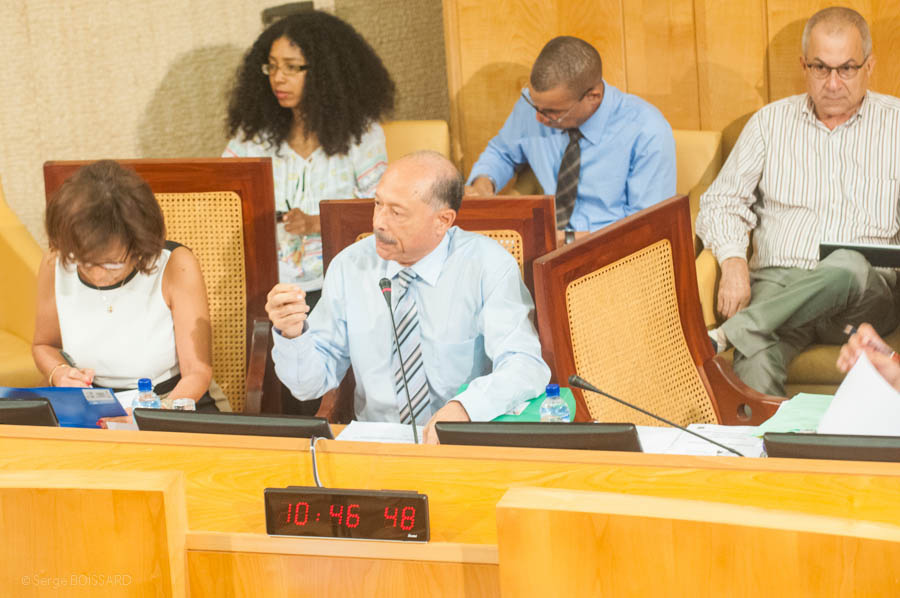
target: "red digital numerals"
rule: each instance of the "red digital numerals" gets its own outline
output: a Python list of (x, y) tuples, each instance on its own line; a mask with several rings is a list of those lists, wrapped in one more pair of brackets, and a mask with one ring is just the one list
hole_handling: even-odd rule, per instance
[[(346, 518), (344, 515), (344, 505), (339, 505), (331, 504), (329, 507), (329, 515), (333, 522), (340, 526), (343, 524), (350, 528), (355, 528), (360, 525), (359, 504), (351, 504), (347, 507)], [(288, 502), (287, 509), (287, 515), (285, 523), (300, 526), (305, 526), (309, 520), (309, 514), (310, 506), (308, 502), (299, 502), (295, 504)], [(316, 521), (319, 521), (319, 514), (317, 514)]]
[[(298, 526), (305, 526), (308, 520), (309, 510), (309, 504), (306, 502), (299, 502), (294, 505), (290, 503), (288, 505), (286, 523), (291, 523), (293, 518), (293, 523)], [(301, 521), (301, 512), (303, 513)]]
[[(385, 524), (395, 528), (399, 527), (402, 531), (410, 531), (415, 527), (416, 509), (412, 505), (401, 508), (397, 507), (385, 507), (384, 514)], [(345, 511), (345, 506), (340, 504), (330, 504), (328, 514), (334, 524), (338, 526), (344, 525), (348, 528), (357, 528), (361, 522), (359, 504), (354, 503), (347, 506)], [(309, 522), (310, 514), (310, 504), (306, 502), (298, 502), (296, 503), (288, 503), (285, 523), (304, 527)], [(320, 520), (321, 513), (316, 513), (316, 521)]]
[(385, 507), (384, 518), (392, 522), (392, 527), (397, 527), (399, 522), (399, 527), (404, 531), (408, 531), (413, 529), (415, 522), (415, 508), (411, 506), (407, 506), (402, 509), (402, 511), (397, 507)]

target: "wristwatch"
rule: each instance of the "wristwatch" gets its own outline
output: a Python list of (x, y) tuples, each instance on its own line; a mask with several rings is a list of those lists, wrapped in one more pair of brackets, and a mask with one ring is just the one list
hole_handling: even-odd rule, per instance
[(570, 244), (575, 241), (575, 231), (571, 230), (566, 230), (565, 233), (564, 242), (566, 245)]

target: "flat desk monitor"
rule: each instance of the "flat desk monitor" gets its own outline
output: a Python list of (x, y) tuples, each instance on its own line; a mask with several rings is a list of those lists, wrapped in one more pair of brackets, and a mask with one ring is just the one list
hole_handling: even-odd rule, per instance
[(900, 437), (847, 435), (821, 434), (765, 433), (763, 437), (767, 457), (779, 457), (817, 459), (867, 461), (900, 462)]
[(334, 438), (326, 418), (286, 415), (251, 415), (231, 413), (213, 413), (171, 410), (137, 408), (133, 412), (135, 422), (140, 430), (199, 433), (309, 438), (314, 436), (329, 439)]
[(873, 244), (831, 243), (826, 242), (820, 244), (819, 248), (820, 254), (819, 259), (822, 260), (835, 250), (842, 249), (847, 249), (855, 251), (863, 255), (873, 267), (900, 267), (900, 246), (895, 245)]
[(634, 424), (580, 422), (576, 423), (514, 422), (436, 422), (436, 430), (441, 444), (569, 449), (627, 451), (636, 453), (642, 450)]
[(0, 399), (0, 424), (12, 425), (59, 426), (58, 420), (51, 404), (47, 398), (38, 398), (34, 399)]

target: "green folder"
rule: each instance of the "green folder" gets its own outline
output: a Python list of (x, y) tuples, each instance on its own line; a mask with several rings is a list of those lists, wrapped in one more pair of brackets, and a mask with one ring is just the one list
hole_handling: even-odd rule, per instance
[[(539, 396), (525, 401), (516, 406), (511, 412), (496, 417), (491, 421), (504, 422), (540, 422), (540, 408), (541, 404), (546, 397), (546, 392)], [(575, 412), (575, 400), (571, 390), (567, 387), (560, 387), (560, 395), (568, 406), (571, 414), (571, 421), (574, 420)], [(460, 387), (457, 394), (465, 391), (469, 384), (465, 384)]]

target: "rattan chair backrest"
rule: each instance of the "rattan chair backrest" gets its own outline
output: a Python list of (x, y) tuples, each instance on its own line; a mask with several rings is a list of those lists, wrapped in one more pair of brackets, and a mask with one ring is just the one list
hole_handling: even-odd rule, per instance
[[(574, 280), (567, 286), (565, 295), (576, 372), (602, 390), (646, 409), (682, 425), (698, 422), (717, 423), (715, 410), (685, 341), (678, 309), (671, 245), (668, 240), (661, 240), (626, 257)], [(585, 400), (592, 419), (603, 422), (631, 422), (641, 425), (660, 425), (656, 420), (594, 393), (585, 392)]]
[(238, 194), (230, 191), (198, 193), (157, 193), (156, 197), (165, 218), (168, 239), (189, 247), (199, 261), (206, 285), (212, 329), (213, 377), (229, 400), (233, 412), (243, 411), (246, 392), (246, 311), (247, 307), (245, 261), (241, 200)]

